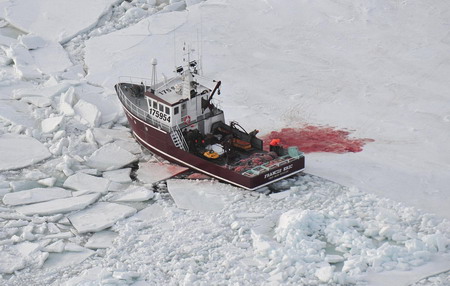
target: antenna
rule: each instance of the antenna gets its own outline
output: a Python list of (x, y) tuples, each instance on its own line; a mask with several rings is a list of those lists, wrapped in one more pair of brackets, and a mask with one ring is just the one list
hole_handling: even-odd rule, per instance
[(152, 67), (152, 73), (151, 88), (153, 93), (156, 88), (157, 78), (156, 68), (157, 64), (157, 60), (154, 58), (153, 57), (151, 61)]

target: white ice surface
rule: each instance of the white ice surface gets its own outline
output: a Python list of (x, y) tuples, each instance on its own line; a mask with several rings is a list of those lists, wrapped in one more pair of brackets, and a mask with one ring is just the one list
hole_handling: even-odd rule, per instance
[(107, 179), (108, 179), (112, 182), (123, 183), (128, 183), (132, 181), (130, 177), (131, 169), (132, 168), (123, 168), (125, 169), (120, 169), (109, 171), (107, 171), (103, 172), (102, 176)]
[[(191, 43), (201, 19), (203, 26), (203, 61), (204, 73), (210, 77), (222, 80), (222, 96), (218, 96), (229, 120), (237, 120), (250, 130), (257, 128), (262, 134), (285, 127), (299, 127), (303, 124), (327, 125), (354, 131), (353, 136), (374, 139), (375, 142), (367, 144), (362, 152), (351, 154), (309, 154), (307, 161), (307, 171), (350, 186), (354, 185), (364, 190), (401, 201), (450, 218), (450, 197), (443, 195), (450, 184), (448, 173), (450, 157), (448, 129), (450, 110), (447, 93), (450, 83), (445, 75), (450, 74), (449, 55), (449, 37), (446, 19), (449, 15), (448, 2), (436, 1), (432, 5), (416, 2), (403, 5), (390, 1), (373, 2), (361, 4), (351, 3), (296, 1), (282, 4), (271, 1), (209, 1), (189, 7), (189, 17), (184, 11), (151, 16), (137, 25), (103, 36), (90, 39), (86, 46), (86, 61), (89, 68), (88, 79), (110, 89), (119, 75), (147, 77), (151, 74), (150, 58), (158, 58), (158, 74), (171, 75), (174, 59), (174, 36), (179, 50), (184, 40)], [(227, 25), (223, 23), (240, 23)]]
[(58, 187), (52, 188), (37, 188), (6, 194), (3, 198), (3, 203), (7, 205), (19, 205), (36, 203), (40, 202), (49, 201), (56, 199), (64, 198), (72, 196), (72, 192)]
[(25, 31), (33, 33), (55, 41), (63, 43), (80, 33), (96, 25), (99, 17), (103, 15), (111, 5), (117, 2), (116, 0), (107, 0), (93, 1), (85, 0), (75, 1), (65, 0), (61, 1), (55, 0), (46, 0), (38, 2), (31, 0), (17, 1), (7, 7), (5, 15), (7, 20), (17, 27)]
[(86, 241), (85, 247), (92, 249), (107, 248), (109, 248), (113, 246), (112, 244), (113, 240), (117, 237), (118, 234), (112, 231), (105, 230), (103, 231), (97, 232), (92, 235), (87, 242)]
[(58, 199), (50, 201), (38, 203), (22, 206), (16, 207), (15, 210), (20, 213), (26, 215), (50, 215), (69, 212), (82, 209), (95, 202), (100, 196), (99, 192), (94, 194), (82, 195), (82, 196), (66, 198)]
[(49, 269), (53, 269), (62, 268), (70, 266), (74, 266), (82, 262), (95, 253), (93, 250), (87, 249), (82, 250), (84, 251), (73, 252), (51, 253), (46, 261), (43, 266), (43, 270)]
[(159, 205), (155, 204), (153, 204), (136, 213), (132, 218), (138, 220), (142, 221), (146, 221), (154, 219), (165, 215), (164, 209)]
[(154, 163), (148, 162), (146, 163), (140, 163), (139, 168), (136, 173), (138, 180), (144, 183), (149, 184), (155, 183), (159, 181), (167, 179), (185, 171), (189, 169), (187, 168), (176, 165), (159, 163)]
[(81, 172), (73, 175), (67, 178), (63, 185), (64, 187), (72, 189), (79, 192), (75, 192), (74, 195), (75, 196), (88, 193), (100, 193), (104, 194), (107, 192), (110, 181), (107, 179), (90, 175)]
[(177, 180), (173, 179), (167, 181), (167, 187), (178, 208), (186, 209), (209, 213), (218, 212), (222, 210), (229, 195), (227, 192), (232, 187), (228, 185), (212, 181)]
[(146, 201), (154, 197), (154, 192), (144, 187), (133, 187), (117, 193), (111, 198), (111, 201), (120, 202), (135, 202)]
[(22, 135), (10, 134), (4, 134), (0, 136), (0, 171), (22, 168), (28, 166), (32, 165), (48, 158), (52, 155), (45, 146), (34, 138)]
[(119, 204), (112, 203), (100, 202), (98, 204), (69, 216), (69, 219), (73, 225), (79, 233), (94, 232), (100, 231), (105, 229), (111, 226), (117, 222), (117, 221), (132, 215), (136, 213), (136, 209), (131, 207)]
[(89, 167), (95, 168), (102, 171), (109, 171), (119, 169), (139, 159), (137, 157), (126, 150), (120, 147), (114, 143), (110, 143), (103, 146), (92, 154), (88, 159), (86, 163)]

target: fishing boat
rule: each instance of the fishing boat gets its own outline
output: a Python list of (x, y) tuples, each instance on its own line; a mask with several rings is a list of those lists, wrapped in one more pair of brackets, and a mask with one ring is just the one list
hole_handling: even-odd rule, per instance
[(262, 140), (257, 137), (258, 130), (248, 132), (238, 123), (232, 120), (228, 125), (225, 121), (224, 111), (220, 107), (214, 97), (220, 94), (221, 81), (216, 81), (208, 79), (201, 74), (199, 66), (196, 60), (190, 60), (189, 52), (183, 65), (176, 67), (172, 78), (158, 82), (156, 74), (157, 61), (152, 59), (152, 75), (150, 79), (131, 77), (121, 77), (115, 88), (119, 99), (129, 122), (133, 135), (139, 143), (154, 153), (172, 162), (182, 165), (220, 180), (248, 190), (254, 190), (301, 172), (305, 165), (305, 159), (303, 153), (294, 146), (286, 148), (273, 142), (268, 151), (264, 148)]

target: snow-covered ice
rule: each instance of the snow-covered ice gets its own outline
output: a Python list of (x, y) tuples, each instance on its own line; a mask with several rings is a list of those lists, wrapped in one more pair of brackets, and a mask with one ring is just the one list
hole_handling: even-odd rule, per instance
[(109, 248), (113, 246), (112, 241), (117, 237), (117, 233), (116, 233), (112, 231), (105, 230), (103, 231), (97, 232), (92, 235), (87, 242), (86, 241), (85, 247), (92, 249), (107, 248)]
[(79, 210), (84, 208), (98, 200), (100, 196), (99, 192), (94, 194), (82, 195), (81, 196), (66, 198), (58, 199), (45, 202), (38, 203), (21, 206), (15, 208), (16, 211), (25, 215), (50, 215), (62, 213), (67, 213), (75, 210)]
[(135, 202), (146, 201), (154, 197), (154, 192), (144, 187), (132, 187), (132, 188), (119, 192), (112, 197), (110, 201), (121, 202)]
[(138, 180), (144, 183), (148, 184), (152, 184), (172, 177), (178, 174), (185, 172), (188, 168), (183, 167), (176, 165), (170, 164), (156, 163), (149, 162), (145, 163), (140, 163), (139, 168), (136, 173)]
[(116, 169), (118, 170), (107, 171), (103, 172), (102, 176), (107, 179), (108, 179), (112, 182), (123, 183), (129, 183), (132, 181), (130, 177), (131, 169), (132, 168), (125, 168), (123, 169)]
[(113, 203), (100, 202), (95, 205), (86, 209), (69, 216), (70, 221), (79, 233), (94, 232), (100, 231), (105, 229), (111, 226), (119, 220), (123, 219), (136, 213), (136, 209), (131, 207), (119, 204)]
[(52, 155), (45, 146), (37, 140), (28, 136), (12, 134), (4, 134), (0, 136), (0, 171), (22, 168), (37, 163), (50, 157)]
[(3, 203), (7, 205), (15, 205), (30, 204), (40, 202), (48, 201), (56, 199), (71, 197), (72, 196), (72, 192), (62, 188), (55, 187), (53, 188), (33, 188), (35, 189), (21, 191), (7, 194), (3, 198)]
[(63, 185), (64, 187), (69, 188), (75, 190), (74, 195), (75, 196), (88, 193), (99, 193), (104, 194), (107, 192), (110, 181), (107, 179), (100, 177), (94, 176), (80, 172), (71, 176), (66, 179)]
[(225, 205), (224, 201), (226, 201), (229, 195), (228, 190), (233, 187), (228, 185), (210, 181), (179, 180), (172, 179), (167, 181), (167, 186), (170, 193), (176, 204), (180, 208), (204, 212), (208, 213), (213, 212), (219, 212)]
[(129, 164), (138, 160), (136, 156), (124, 149), (120, 147), (114, 143), (108, 143), (93, 153), (88, 159), (86, 163), (89, 167), (95, 168), (102, 171), (109, 171), (119, 169)]

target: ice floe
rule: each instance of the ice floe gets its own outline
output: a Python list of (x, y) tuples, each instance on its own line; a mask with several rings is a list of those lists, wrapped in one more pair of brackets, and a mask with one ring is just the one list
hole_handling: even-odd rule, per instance
[(97, 232), (92, 235), (86, 243), (85, 246), (87, 248), (94, 249), (105, 248), (109, 248), (113, 246), (112, 244), (114, 239), (116, 238), (118, 234), (112, 231), (105, 230), (103, 231)]
[(184, 172), (189, 169), (178, 165), (157, 163), (146, 162), (148, 163), (140, 163), (139, 168), (136, 173), (138, 180), (144, 183), (148, 184), (152, 184), (169, 178)]
[(6, 194), (3, 198), (3, 203), (7, 205), (20, 205), (36, 203), (41, 202), (48, 201), (56, 199), (71, 197), (73, 192), (61, 188), (55, 187), (53, 188), (36, 188), (29, 190), (22, 191)]
[(144, 187), (133, 187), (126, 190), (120, 192), (116, 194), (110, 199), (111, 201), (120, 202), (133, 202), (146, 201), (154, 197), (154, 192)]
[(170, 194), (179, 208), (211, 213), (212, 212), (219, 212), (224, 206), (224, 201), (226, 201), (227, 197), (226, 189), (231, 187), (217, 182), (211, 181), (178, 180), (172, 179), (167, 181), (167, 186)]
[(80, 121), (81, 123), (86, 125), (90, 127), (98, 127), (101, 123), (101, 113), (97, 106), (88, 102), (84, 100), (80, 99), (73, 107), (74, 110), (77, 115), (77, 117)]
[(56, 117), (52, 117), (44, 119), (41, 123), (41, 129), (43, 133), (50, 133), (56, 131), (60, 128), (64, 121), (64, 116), (54, 116)]
[(26, 215), (51, 215), (61, 213), (65, 213), (73, 211), (82, 209), (95, 202), (100, 196), (99, 192), (94, 194), (82, 195), (77, 197), (73, 197), (58, 199), (50, 201), (38, 203), (16, 207), (15, 210), (20, 213)]
[(65, 188), (69, 188), (75, 190), (74, 195), (75, 196), (88, 193), (98, 193), (105, 194), (108, 190), (108, 186), (110, 182), (109, 180), (101, 177), (94, 176), (80, 172), (67, 178), (63, 185)]
[(0, 157), (2, 158), (0, 161), (0, 171), (22, 168), (28, 166), (32, 165), (48, 158), (52, 155), (44, 145), (34, 138), (22, 135), (10, 134), (0, 135)]
[(86, 162), (87, 165), (93, 168), (103, 171), (109, 171), (121, 168), (129, 164), (138, 160), (136, 156), (118, 146), (114, 143), (110, 143), (103, 146), (98, 150), (91, 155)]
[(111, 182), (124, 183), (128, 183), (132, 181), (130, 176), (131, 172), (131, 168), (123, 168), (125, 169), (120, 169), (109, 171), (107, 171), (103, 172), (103, 177), (110, 180)]
[(136, 209), (128, 206), (112, 203), (100, 202), (93, 206), (81, 211), (71, 215), (68, 218), (79, 233), (94, 232), (100, 231), (110, 227), (117, 222), (117, 221), (132, 215), (136, 213)]

